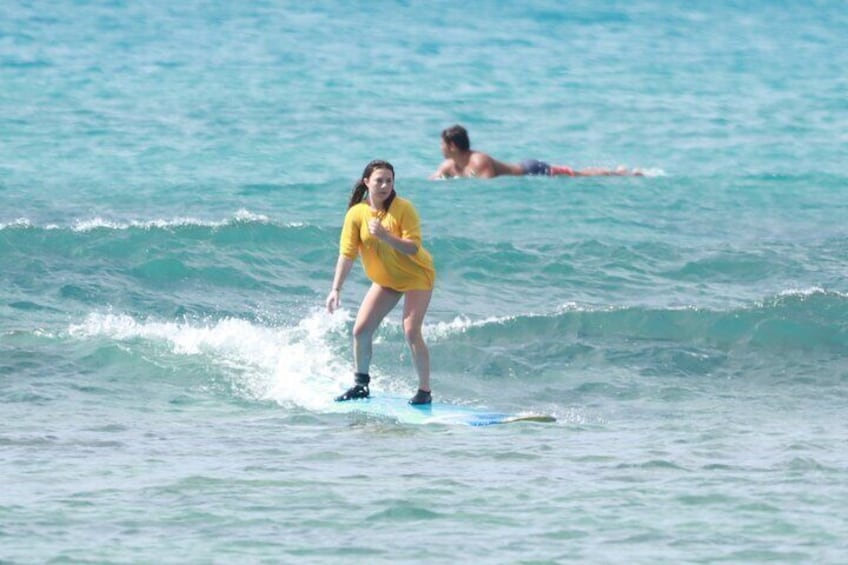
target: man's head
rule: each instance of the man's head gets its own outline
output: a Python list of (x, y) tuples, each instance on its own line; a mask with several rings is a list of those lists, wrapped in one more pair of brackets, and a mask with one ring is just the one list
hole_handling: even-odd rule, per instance
[(467, 131), (463, 126), (457, 124), (443, 130), (441, 134), (443, 145), (443, 153), (446, 146), (452, 146), (456, 149), (462, 152), (470, 151), (470, 142)]

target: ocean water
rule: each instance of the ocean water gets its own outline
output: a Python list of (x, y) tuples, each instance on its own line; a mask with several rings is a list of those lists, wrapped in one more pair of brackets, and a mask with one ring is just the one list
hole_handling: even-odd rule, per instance
[[(0, 563), (72, 562), (474, 563), (844, 563), (848, 557), (848, 105), (848, 11), (843, 1), (798, 2), (546, 1), (468, 3), (388, 1), (112, 2), (6, 0), (0, 14)], [(344, 290), (342, 311), (330, 316), (323, 309), (337, 255), (341, 221), (353, 182), (371, 158), (389, 159), (396, 167), (398, 192), (416, 204), (439, 277), (424, 331), (432, 356), (434, 397), (458, 405), (553, 414), (555, 424), (524, 423), (483, 428), (405, 425), (390, 419), (334, 412), (331, 399), (351, 381), (350, 328), (367, 282), (358, 264)], [(455, 122), (467, 126), (474, 146), (508, 162), (532, 157), (575, 167), (625, 165), (643, 170), (645, 177), (426, 180), (440, 162), (439, 132)], [(416, 383), (397, 310), (378, 332), (372, 369), (374, 389), (411, 395)]]

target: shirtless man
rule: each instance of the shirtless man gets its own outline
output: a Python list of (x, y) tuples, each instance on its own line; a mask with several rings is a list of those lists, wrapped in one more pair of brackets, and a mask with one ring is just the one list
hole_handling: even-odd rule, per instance
[(429, 179), (440, 179), (456, 177), (468, 177), (491, 178), (503, 175), (584, 176), (620, 176), (631, 175), (642, 176), (641, 172), (620, 168), (613, 170), (598, 168), (590, 168), (575, 170), (567, 166), (553, 165), (535, 159), (527, 160), (517, 163), (505, 163), (497, 160), (485, 153), (471, 149), (467, 130), (459, 124), (441, 131), (441, 149), (445, 159), (436, 171), (431, 175)]

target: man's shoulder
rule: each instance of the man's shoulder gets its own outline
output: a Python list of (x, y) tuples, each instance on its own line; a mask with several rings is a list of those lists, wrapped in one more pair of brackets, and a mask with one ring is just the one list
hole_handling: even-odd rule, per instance
[(490, 163), (494, 161), (493, 157), (486, 153), (481, 151), (473, 150), (469, 159), (470, 162), (481, 163)]
[(474, 171), (474, 176), (478, 176), (484, 178), (489, 178), (497, 175), (498, 163), (492, 156), (486, 153), (478, 151), (473, 151), (469, 161), (469, 167)]

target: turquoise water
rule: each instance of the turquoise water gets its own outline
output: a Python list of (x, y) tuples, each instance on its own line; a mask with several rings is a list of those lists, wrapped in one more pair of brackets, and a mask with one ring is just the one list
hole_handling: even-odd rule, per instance
[[(442, 2), (57, 2), (4, 2), (0, 16), (0, 562), (480, 562), (484, 563), (845, 562), (848, 540), (848, 197), (847, 13), (844, 2), (551, 2), (465, 4)], [(416, 203), (439, 274), (424, 332), (433, 358), (434, 395), (440, 401), (501, 411), (529, 410), (556, 415), (556, 424), (523, 423), (481, 428), (406, 425), (387, 419), (334, 412), (331, 398), (350, 382), (350, 328), (367, 283), (358, 265), (345, 289), (342, 311), (330, 317), (322, 308), (336, 262), (339, 229), (353, 181), (373, 157), (394, 163), (399, 193)], [(509, 162), (534, 157), (574, 167), (626, 165), (644, 170), (646, 177), (426, 181), (440, 161), (439, 131), (457, 121), (469, 128), (473, 145)], [(397, 312), (388, 317), (374, 346), (374, 388), (409, 395), (416, 383)]]

